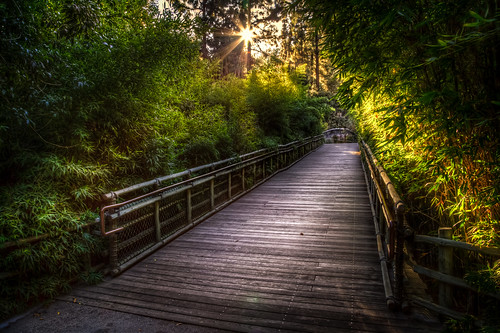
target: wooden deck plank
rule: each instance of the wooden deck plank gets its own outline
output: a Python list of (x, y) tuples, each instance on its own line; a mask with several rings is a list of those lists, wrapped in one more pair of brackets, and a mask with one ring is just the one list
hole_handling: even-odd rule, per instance
[(282, 172), (119, 276), (97, 286), (75, 289), (69, 299), (73, 297), (87, 305), (139, 315), (230, 331), (251, 332), (436, 332), (440, 329), (413, 322), (401, 314), (389, 312), (386, 308), (370, 206), (356, 143), (325, 145), (286, 171)]

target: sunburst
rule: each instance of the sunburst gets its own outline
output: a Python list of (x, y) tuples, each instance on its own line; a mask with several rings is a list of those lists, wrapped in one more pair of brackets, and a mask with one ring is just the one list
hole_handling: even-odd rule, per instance
[(239, 36), (239, 38), (235, 40), (228, 45), (220, 51), (220, 55), (221, 59), (225, 58), (228, 54), (232, 52), (236, 47), (243, 42), (246, 49), (256, 36), (252, 29), (243, 26), (243, 24), (238, 20), (233, 21), (239, 30), (230, 34), (234, 36)]
[(240, 41), (246, 42), (245, 43), (245, 45), (248, 45), (249, 42), (253, 42), (252, 41), (255, 36), (252, 30), (248, 28), (245, 28), (241, 27), (239, 32), (237, 33), (240, 37)]

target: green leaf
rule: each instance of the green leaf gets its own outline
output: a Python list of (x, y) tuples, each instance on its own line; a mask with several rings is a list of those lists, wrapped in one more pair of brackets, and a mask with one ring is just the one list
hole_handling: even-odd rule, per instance
[(466, 23), (465, 22), (464, 27), (478, 27), (480, 24), (480, 22), (478, 21), (470, 23)]
[(474, 18), (475, 18), (480, 21), (484, 21), (485, 19), (477, 13), (471, 10), (470, 9), (469, 14)]

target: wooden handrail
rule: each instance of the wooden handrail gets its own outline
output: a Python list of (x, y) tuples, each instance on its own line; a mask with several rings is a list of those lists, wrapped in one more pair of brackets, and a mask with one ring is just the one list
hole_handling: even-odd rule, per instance
[[(380, 211), (387, 210), (388, 214), (384, 213), (388, 221), (392, 219), (397, 222), (396, 243), (396, 253), (403, 252), (403, 245), (407, 247), (408, 256), (407, 261), (410, 266), (417, 273), (436, 280), (440, 282), (440, 306), (427, 301), (423, 302), (419, 300), (414, 302), (423, 305), (444, 315), (454, 314), (455, 319), (458, 312), (448, 309), (451, 304), (451, 289), (450, 285), (456, 286), (487, 295), (496, 299), (500, 299), (499, 293), (489, 292), (484, 292), (469, 284), (463, 279), (450, 275), (452, 270), (447, 264), (442, 266), (442, 271), (436, 271), (417, 264), (413, 258), (412, 247), (411, 242), (420, 242), (432, 244), (440, 247), (440, 263), (452, 263), (452, 254), (445, 248), (452, 248), (472, 251), (484, 255), (496, 257), (500, 257), (500, 248), (482, 247), (445, 238), (441, 238), (422, 235), (418, 235), (406, 224), (405, 215), (405, 206), (385, 170), (376, 158), (367, 144), (361, 140), (360, 145), (365, 155), (365, 160), (368, 167), (366, 171), (371, 179), (371, 185), (374, 190), (370, 195), (374, 201), (378, 200), (382, 208)], [(404, 257), (395, 260), (393, 263), (396, 271), (394, 285), (395, 293), (402, 288), (401, 281), (398, 285), (398, 270), (401, 270), (405, 260)], [(409, 297), (412, 301), (418, 299), (418, 297)], [(392, 248), (388, 246), (389, 254)]]
[(445, 246), (471, 251), (485, 255), (495, 256), (496, 257), (500, 257), (500, 248), (488, 247), (482, 247), (467, 243), (458, 241), (440, 238), (424, 235), (414, 235), (414, 242), (423, 242), (432, 244), (440, 246)]
[[(379, 257), (391, 263), (394, 268), (394, 277), (393, 284), (391, 284), (389, 275), (385, 272), (384, 267), (382, 269), (384, 285), (393, 285), (394, 290), (390, 293), (386, 289), (386, 298), (393, 297), (396, 304), (388, 303), (389, 308), (394, 309), (400, 306), (404, 307), (403, 293), (404, 283), (403, 269), (404, 265), (404, 254), (403, 245), (405, 218), (405, 206), (385, 170), (376, 158), (368, 145), (362, 140), (360, 140), (360, 148), (363, 153), (366, 166), (365, 170), (372, 207), (374, 221), (377, 233), (377, 240), (379, 251)], [(380, 254), (381, 246), (385, 250)]]

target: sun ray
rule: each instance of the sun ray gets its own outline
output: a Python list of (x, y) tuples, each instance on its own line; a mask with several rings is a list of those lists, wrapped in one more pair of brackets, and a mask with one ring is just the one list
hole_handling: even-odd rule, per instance
[(252, 41), (255, 36), (252, 30), (247, 28), (245, 28), (239, 31), (241, 32), (237, 33), (241, 36), (241, 38), (245, 43), (246, 46), (249, 42), (253, 42)]
[(236, 40), (232, 42), (217, 53), (220, 55), (220, 59), (223, 59), (233, 51), (243, 40), (241, 37)]
[(251, 43), (256, 36), (253, 31), (253, 30), (248, 28), (244, 26), (239, 18), (234, 18), (233, 22), (237, 27), (239, 31), (230, 31), (232, 32), (226, 30), (219, 33), (216, 35), (223, 36), (239, 36), (238, 40), (235, 40), (218, 52), (220, 59), (223, 59), (231, 53), (239, 44), (243, 42), (246, 48), (250, 42)]

